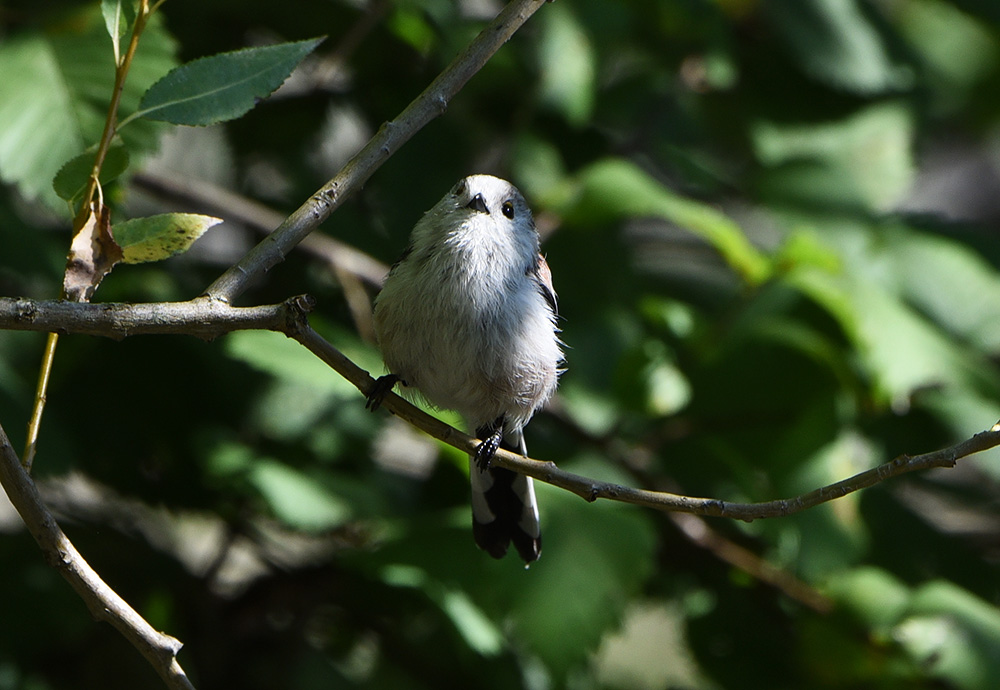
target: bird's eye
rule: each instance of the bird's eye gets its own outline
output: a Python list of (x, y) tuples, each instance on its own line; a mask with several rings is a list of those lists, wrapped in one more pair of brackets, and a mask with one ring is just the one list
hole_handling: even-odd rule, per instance
[(460, 196), (465, 193), (466, 187), (466, 183), (464, 179), (459, 181), (455, 188), (454, 193), (456, 196)]
[(501, 208), (503, 215), (509, 219), (513, 219), (514, 215), (514, 206), (511, 201), (507, 201), (503, 203)]

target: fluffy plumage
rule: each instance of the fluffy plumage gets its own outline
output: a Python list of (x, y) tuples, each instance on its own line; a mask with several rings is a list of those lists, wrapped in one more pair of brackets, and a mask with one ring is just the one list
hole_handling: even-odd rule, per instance
[(375, 302), (374, 325), (389, 377), (383, 377), (372, 396), (374, 403), (397, 379), (435, 406), (458, 411), (486, 443), (470, 461), (474, 533), (478, 545), (498, 559), (504, 555), (511, 540), (524, 560), (531, 563), (541, 551), (537, 506), (531, 479), (500, 468), (488, 468), (497, 445), (525, 454), (522, 429), (555, 390), (562, 356), (556, 328), (556, 300), (547, 263), (539, 253), (538, 237), (529, 208), (520, 192), (510, 183), (487, 174), (465, 177), (414, 226), (409, 249), (393, 268)]

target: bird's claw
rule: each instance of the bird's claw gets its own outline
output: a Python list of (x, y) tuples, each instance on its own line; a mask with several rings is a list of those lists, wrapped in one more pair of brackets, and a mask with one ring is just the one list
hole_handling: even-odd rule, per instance
[(475, 462), (478, 469), (484, 472), (489, 469), (496, 452), (500, 445), (502, 437), (502, 429), (497, 429), (481, 442), (477, 448), (475, 454)]
[(376, 379), (367, 396), (365, 408), (374, 413), (380, 406), (386, 395), (391, 392), (396, 383), (400, 381), (400, 377), (394, 374), (387, 374)]

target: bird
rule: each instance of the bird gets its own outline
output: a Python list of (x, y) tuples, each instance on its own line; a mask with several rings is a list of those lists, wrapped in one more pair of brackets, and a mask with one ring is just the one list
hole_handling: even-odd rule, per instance
[(366, 406), (374, 411), (398, 382), (407, 396), (414, 392), (436, 408), (458, 411), (481, 441), (470, 461), (473, 536), (478, 546), (494, 558), (503, 558), (511, 543), (527, 566), (540, 558), (541, 536), (537, 503), (532, 478), (491, 464), (498, 447), (527, 456), (523, 430), (536, 411), (548, 401), (556, 389), (564, 360), (557, 322), (558, 304), (549, 267), (539, 248), (539, 237), (526, 199), (510, 181), (478, 173), (463, 178), (414, 225), (408, 248), (392, 267), (374, 303), (373, 322), (378, 345), (388, 372), (375, 381)]

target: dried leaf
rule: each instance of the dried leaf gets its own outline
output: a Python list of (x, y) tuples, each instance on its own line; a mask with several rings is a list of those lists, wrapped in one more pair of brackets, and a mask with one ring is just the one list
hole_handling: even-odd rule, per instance
[(111, 232), (109, 209), (97, 200), (90, 204), (88, 218), (73, 239), (67, 261), (63, 290), (67, 300), (78, 302), (87, 302), (92, 296), (102, 280), (122, 258), (122, 250), (115, 241)]

